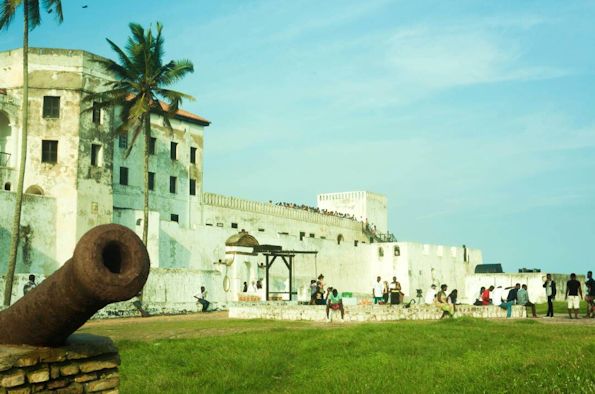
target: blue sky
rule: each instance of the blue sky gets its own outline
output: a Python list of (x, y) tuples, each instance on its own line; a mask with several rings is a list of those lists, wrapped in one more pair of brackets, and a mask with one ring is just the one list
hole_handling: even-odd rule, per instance
[[(197, 70), (177, 87), (198, 98), (184, 106), (214, 122), (205, 132), (205, 190), (262, 201), (290, 201), (314, 205), (317, 192), (367, 190), (385, 194), (389, 200), (389, 226), (400, 240), (481, 247), (486, 263), (502, 263), (509, 272), (525, 266), (556, 272), (580, 272), (595, 268), (592, 249), (595, 244), (595, 2), (586, 1), (323, 1), (243, 1), (64, 0), (65, 22), (57, 26), (49, 15), (31, 35), (31, 46), (76, 48), (111, 57), (105, 37), (123, 46), (128, 34), (127, 22), (163, 22), (168, 59), (189, 58)], [(0, 50), (22, 46), (20, 21), (0, 33)]]

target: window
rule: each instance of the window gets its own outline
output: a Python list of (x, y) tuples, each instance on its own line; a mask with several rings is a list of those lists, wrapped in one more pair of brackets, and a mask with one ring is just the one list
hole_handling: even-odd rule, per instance
[(379, 247), (378, 250), (378, 256), (382, 258), (383, 256), (384, 258), (384, 249), (381, 247)]
[(305, 232), (300, 232), (299, 237), (300, 241), (304, 239), (303, 238), (305, 237)]
[(176, 193), (176, 188), (177, 178), (173, 176), (170, 176), (170, 193)]
[(93, 102), (92, 120), (94, 124), (99, 125), (101, 124), (101, 108), (99, 103), (97, 102)]
[(126, 167), (120, 167), (120, 176), (119, 181), (120, 185), (128, 185), (128, 168)]
[(170, 220), (174, 222), (178, 222), (179, 224), (179, 215), (177, 214), (171, 214), (170, 216)]
[(170, 156), (172, 160), (177, 160), (177, 143), (172, 141), (170, 145)]
[(238, 224), (236, 223), (231, 223), (231, 228), (237, 229), (238, 228)]
[(96, 167), (101, 166), (102, 162), (101, 153), (101, 145), (99, 144), (92, 144), (91, 147), (91, 165)]
[(4, 185), (4, 190), (6, 191), (10, 191), (11, 189), (11, 184), (10, 182), (6, 182)]
[(196, 180), (194, 179), (190, 179), (189, 182), (189, 194), (193, 196), (197, 195), (196, 194)]
[(119, 148), (123, 148), (124, 149), (128, 147), (128, 134), (126, 133), (123, 133), (119, 134)]
[(42, 162), (47, 163), (57, 163), (57, 157), (58, 141), (52, 140), (42, 140)]
[(260, 232), (264, 232), (266, 230), (263, 228), (258, 228), (259, 233)]
[(358, 245), (358, 240), (354, 240), (354, 246), (357, 247)]
[(150, 137), (149, 142), (149, 154), (151, 155), (155, 155), (156, 142), (156, 138), (154, 137)]
[(400, 248), (397, 244), (395, 247), (394, 245), (394, 249), (393, 252), (394, 256), (400, 256)]
[(60, 112), (60, 96), (44, 96), (43, 101), (43, 118), (59, 118)]
[(155, 185), (155, 173), (153, 172), (149, 172), (148, 175), (148, 186), (149, 190), (154, 191)]
[(195, 147), (191, 147), (190, 150), (190, 163), (195, 164), (196, 164), (196, 156), (197, 148)]

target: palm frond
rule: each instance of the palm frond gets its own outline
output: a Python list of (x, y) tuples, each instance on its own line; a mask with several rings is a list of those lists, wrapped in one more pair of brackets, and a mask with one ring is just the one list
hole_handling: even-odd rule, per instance
[(21, 4), (22, 0), (2, 0), (2, 3), (0, 5), (0, 29), (8, 29), (8, 27), (14, 18), (16, 12), (16, 8)]
[(39, 4), (39, 0), (27, 0), (26, 4), (28, 9), (28, 16), (29, 30), (32, 30), (39, 25), (40, 25), (41, 21), (40, 9)]
[(63, 11), (62, 7), (61, 0), (43, 0), (43, 6), (45, 10), (49, 13), (51, 12), (53, 13), (55, 18), (58, 23), (62, 23), (63, 21)]

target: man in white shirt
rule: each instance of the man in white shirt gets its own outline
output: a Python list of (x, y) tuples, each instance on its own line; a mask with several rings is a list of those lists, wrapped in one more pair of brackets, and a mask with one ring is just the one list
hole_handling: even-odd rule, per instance
[(207, 296), (207, 292), (204, 286), (201, 286), (200, 290), (201, 290), (200, 294), (198, 294), (194, 296), (202, 306), (202, 312), (207, 312), (208, 307), (210, 304), (210, 302), (206, 300)]
[(502, 298), (503, 294), (503, 290), (502, 286), (497, 286), (491, 293), (492, 304), (498, 306), (500, 306), (503, 302)]
[(428, 304), (433, 304), (436, 296), (436, 285), (432, 284), (430, 288), (430, 289), (427, 290), (425, 298), (425, 303)]
[(378, 302), (383, 300), (383, 285), (381, 281), (381, 277), (379, 275), (376, 282), (373, 286), (373, 292), (374, 304), (378, 304)]

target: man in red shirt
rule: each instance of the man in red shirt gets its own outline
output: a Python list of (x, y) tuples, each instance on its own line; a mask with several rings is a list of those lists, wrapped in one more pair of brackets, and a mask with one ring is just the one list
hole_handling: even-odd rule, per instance
[(490, 299), (491, 293), (494, 289), (494, 286), (490, 286), (489, 288), (485, 289), (481, 296), (482, 300), (482, 305), (489, 305), (491, 302), (491, 297)]

